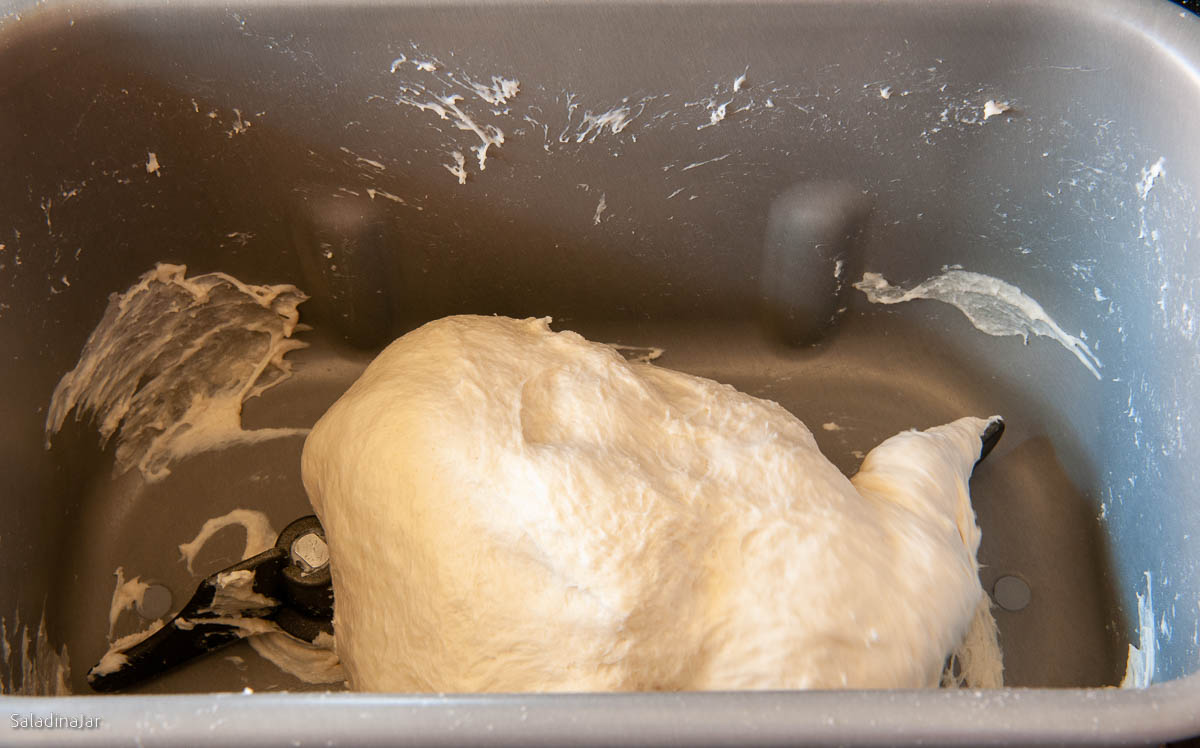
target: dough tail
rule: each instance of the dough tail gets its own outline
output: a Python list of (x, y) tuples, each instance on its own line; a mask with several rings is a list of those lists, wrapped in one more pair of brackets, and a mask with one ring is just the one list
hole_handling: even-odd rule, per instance
[(990, 610), (990, 599), (979, 586), (976, 555), (981, 537), (970, 498), (968, 483), (975, 466), (994, 449), (1004, 430), (1004, 421), (997, 416), (989, 419), (965, 418), (921, 432), (907, 431), (886, 440), (869, 453), (852, 482), (864, 497), (900, 507), (921, 517), (935, 526), (950, 519), (963, 545), (961, 584), (972, 590), (969, 600), (977, 600), (973, 608), (963, 607), (962, 629), (966, 636), (952, 649), (941, 679), (942, 686), (983, 688), (1002, 687), (1003, 666), (996, 625)]
[(968, 482), (975, 465), (993, 448), (1003, 432), (1003, 420), (997, 416), (989, 419), (965, 418), (921, 432), (915, 430), (901, 433), (884, 441), (867, 455), (859, 472), (851, 481), (862, 495), (909, 509), (917, 515), (936, 518), (949, 517), (956, 523), (963, 542), (972, 559), (978, 548), (980, 538), (969, 496)]

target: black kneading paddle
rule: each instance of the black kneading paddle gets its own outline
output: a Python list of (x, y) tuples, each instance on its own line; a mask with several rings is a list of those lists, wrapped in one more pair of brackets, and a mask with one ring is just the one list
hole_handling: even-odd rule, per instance
[[(292, 522), (279, 534), (275, 547), (203, 579), (190, 601), (172, 619), (150, 636), (119, 652), (109, 652), (117, 658), (102, 668), (103, 660), (90, 670), (87, 677), (90, 686), (97, 692), (112, 692), (127, 688), (173, 667), (271, 627), (311, 644), (322, 632), (332, 634), (333, 596), (328, 553), (323, 529), (316, 517), (311, 515)], [(255, 594), (251, 600), (242, 600), (224, 593), (231, 579), (227, 574), (249, 570), (253, 576), (249, 587)]]

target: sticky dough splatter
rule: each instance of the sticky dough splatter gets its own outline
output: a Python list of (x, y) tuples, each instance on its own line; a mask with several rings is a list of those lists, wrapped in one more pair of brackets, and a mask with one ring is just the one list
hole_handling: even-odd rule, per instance
[(115, 474), (137, 468), (149, 483), (168, 476), (171, 464), (188, 456), (215, 449), (307, 433), (307, 429), (279, 428), (244, 430), (241, 423), (242, 404), (288, 378), (292, 368), (285, 354), (308, 345), (291, 337), (298, 328), (298, 305), (308, 297), (292, 285), (251, 286), (221, 272), (186, 277), (186, 266), (159, 264), (124, 293), (112, 295), (102, 320), (89, 337), (75, 367), (62, 377), (53, 393), (45, 424), (47, 449), (73, 409), (78, 420), (90, 412), (100, 433), (102, 446), (117, 435)]
[[(481, 101), (489, 105), (493, 116), (509, 114), (508, 103), (520, 93), (520, 80), (495, 75), (490, 77), (490, 83), (482, 83), (463, 73), (446, 72), (439, 73), (440, 68), (436, 60), (412, 61), (419, 71), (432, 74), (442, 93), (435, 93), (427, 83), (412, 82), (402, 85), (395, 102), (434, 114), (440, 119), (450, 121), (458, 130), (473, 133), (480, 143), (469, 148), (475, 155), (479, 171), (486, 170), (489, 150), (504, 145), (505, 132), (494, 123), (484, 121), (484, 115), (467, 107), (467, 99), (458, 90), (472, 94)], [(456, 163), (444, 166), (458, 179), (459, 185), (467, 182), (466, 160), (460, 149), (451, 153)], [(403, 56), (392, 62), (390, 69), (395, 74), (407, 59)]]
[(1045, 311), (1040, 304), (1013, 285), (994, 277), (961, 270), (950, 270), (908, 289), (892, 286), (881, 274), (865, 272), (862, 279), (853, 286), (863, 292), (871, 303), (894, 304), (921, 299), (940, 301), (958, 308), (980, 331), (993, 336), (1020, 335), (1027, 343), (1030, 335), (1049, 337), (1067, 349), (1099, 380), (1101, 362), (1081, 339), (1066, 333)]
[(179, 545), (179, 551), (189, 573), (195, 574), (193, 566), (196, 556), (202, 548), (216, 533), (230, 526), (240, 526), (245, 530), (246, 538), (243, 554), (243, 560), (269, 549), (275, 544), (277, 535), (266, 515), (258, 511), (239, 508), (235, 509), (224, 515), (207, 520), (193, 541)]
[[(556, 139), (562, 144), (591, 144), (607, 136), (616, 136), (624, 131), (641, 116), (650, 102), (657, 97), (651, 96), (641, 98), (634, 103), (628, 96), (618, 104), (601, 111), (584, 107), (575, 93), (566, 92), (566, 123)], [(582, 112), (577, 122), (576, 112)]]
[(1144, 596), (1140, 593), (1136, 594), (1138, 614), (1138, 645), (1128, 644), (1126, 673), (1120, 685), (1124, 688), (1144, 688), (1150, 686), (1154, 678), (1157, 641), (1155, 630), (1152, 574), (1145, 571), (1146, 592)]
[(1150, 192), (1153, 188), (1158, 178), (1165, 174), (1165, 157), (1160, 157), (1155, 163), (1146, 168), (1141, 170), (1141, 178), (1136, 185), (1137, 193), (1142, 200), (1146, 200)]
[(0, 618), (0, 694), (35, 696), (61, 696), (70, 695), (70, 669), (68, 652), (65, 645), (57, 649), (50, 643), (44, 610), (40, 622), (35, 631), (27, 624), (23, 625), (18, 614), (11, 628), (4, 619)]
[(654, 347), (624, 345), (622, 344), (608, 344), (619, 353), (627, 360), (642, 363), (650, 363), (660, 358), (665, 352), (664, 348)]
[(141, 602), (150, 585), (136, 576), (130, 579), (125, 579), (123, 567), (119, 566), (115, 569), (116, 584), (110, 606), (108, 639), (111, 644), (120, 614), (126, 610), (135, 609)]

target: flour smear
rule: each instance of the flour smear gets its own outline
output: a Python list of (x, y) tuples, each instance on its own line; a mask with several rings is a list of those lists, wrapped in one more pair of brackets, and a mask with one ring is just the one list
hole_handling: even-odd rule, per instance
[(221, 272), (186, 277), (186, 266), (159, 264), (123, 293), (112, 295), (102, 320), (89, 337), (75, 367), (61, 378), (53, 394), (45, 425), (47, 449), (73, 409), (77, 420), (90, 413), (100, 433), (102, 446), (116, 435), (116, 475), (137, 468), (148, 482), (158, 481), (170, 474), (170, 465), (188, 456), (224, 447), (307, 433), (305, 429), (241, 429), (242, 403), (290, 377), (291, 365), (285, 354), (308, 345), (292, 338), (299, 321), (297, 307), (308, 297), (293, 285), (251, 286)]

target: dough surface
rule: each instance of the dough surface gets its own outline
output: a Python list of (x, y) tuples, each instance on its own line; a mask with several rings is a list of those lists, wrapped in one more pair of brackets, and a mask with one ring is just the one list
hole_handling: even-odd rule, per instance
[(868, 454), (858, 475), (849, 481), (820, 452), (808, 428), (785, 409), (717, 382), (622, 358), (616, 351), (571, 332), (552, 332), (547, 319), (459, 316), (433, 321), (393, 342), (313, 428), (302, 453), (303, 483), (328, 535), (333, 569), (336, 645), (352, 686), (360, 690), (457, 692), (920, 687), (937, 685), (947, 656), (962, 640), (983, 597), (975, 557), (980, 537), (966, 486), (988, 421), (969, 417), (931, 430), (898, 434)]

